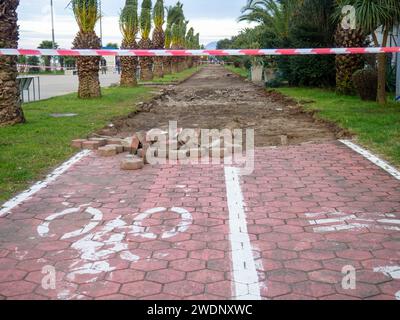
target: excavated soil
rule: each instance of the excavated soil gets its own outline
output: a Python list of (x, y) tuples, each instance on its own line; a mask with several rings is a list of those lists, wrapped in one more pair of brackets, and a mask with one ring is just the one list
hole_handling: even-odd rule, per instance
[[(103, 134), (111, 134), (123, 137), (130, 136), (133, 132), (155, 128), (167, 128), (169, 120), (178, 121), (178, 127), (187, 128), (219, 129), (254, 128), (256, 147), (281, 145), (283, 140), (285, 144), (298, 144), (308, 142), (323, 142), (333, 140), (347, 134), (332, 124), (315, 120), (313, 114), (304, 112), (296, 102), (274, 91), (268, 91), (253, 84), (217, 65), (211, 65), (205, 67), (185, 82), (175, 86), (164, 87), (156, 98), (149, 102), (138, 104), (138, 112), (125, 118), (115, 120), (113, 129), (103, 130)], [(282, 139), (282, 135), (288, 138)]]

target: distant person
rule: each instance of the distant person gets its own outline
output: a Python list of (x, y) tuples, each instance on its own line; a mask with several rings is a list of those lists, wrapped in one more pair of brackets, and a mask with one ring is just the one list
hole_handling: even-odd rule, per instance
[(118, 55), (115, 59), (116, 69), (117, 73), (120, 74), (121, 72), (121, 63), (120, 58)]
[(100, 61), (101, 69), (101, 74), (107, 74), (107, 63), (104, 57), (102, 57)]

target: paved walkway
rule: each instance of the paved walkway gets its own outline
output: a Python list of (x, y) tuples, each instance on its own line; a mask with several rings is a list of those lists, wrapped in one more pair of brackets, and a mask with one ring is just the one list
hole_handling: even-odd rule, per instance
[[(41, 90), (40, 95), (41, 99), (47, 99), (53, 97), (67, 94), (77, 92), (78, 88), (78, 77), (70, 75), (40, 75), (40, 88)], [(100, 81), (101, 87), (107, 87), (115, 83), (119, 83), (120, 77), (117, 73), (112, 73), (112, 72), (105, 75), (99, 74)], [(32, 92), (31, 97), (32, 99)]]
[[(400, 181), (338, 141), (277, 148), (256, 148), (256, 168), (251, 176), (240, 176), (239, 170), (221, 165), (147, 166), (142, 171), (122, 172), (119, 168), (119, 157), (100, 159), (94, 152), (75, 164), (55, 181), (0, 218), (0, 297), (12, 299), (396, 299), (400, 299)], [(355, 288), (344, 289), (353, 285), (352, 268), (356, 269)]]

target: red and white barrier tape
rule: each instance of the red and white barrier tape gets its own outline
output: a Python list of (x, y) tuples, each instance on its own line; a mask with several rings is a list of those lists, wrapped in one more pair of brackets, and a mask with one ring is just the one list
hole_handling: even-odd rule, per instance
[(107, 50), (101, 49), (97, 50), (79, 49), (74, 50), (70, 49), (59, 49), (55, 50), (51, 49), (0, 49), (0, 55), (17, 56), (24, 55), (33, 56), (31, 55), (44, 56), (139, 56), (137, 57), (146, 56), (246, 56), (244, 55), (253, 56), (284, 55), (303, 55), (356, 54), (398, 53), (400, 53), (400, 47), (369, 47), (367, 48), (325, 48), (303, 49), (249, 49), (227, 50)]

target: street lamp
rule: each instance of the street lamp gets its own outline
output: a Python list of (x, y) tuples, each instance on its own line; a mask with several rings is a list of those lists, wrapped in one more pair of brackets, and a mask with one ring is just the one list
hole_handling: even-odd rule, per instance
[(53, 0), (50, 0), (51, 10), (52, 29), (52, 45), (53, 49), (56, 49), (55, 42), (55, 38), (54, 21), (54, 15)]
[(99, 0), (100, 14), (100, 33), (101, 47), (103, 47), (103, 37), (102, 22), (102, 4), (101, 0)]

